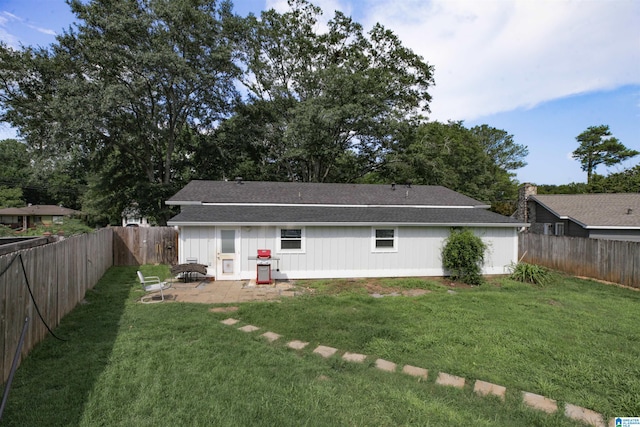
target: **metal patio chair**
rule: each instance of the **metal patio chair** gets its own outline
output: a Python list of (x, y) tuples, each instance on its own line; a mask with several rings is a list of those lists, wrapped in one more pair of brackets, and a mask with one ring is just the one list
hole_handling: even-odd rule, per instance
[[(142, 286), (145, 291), (151, 293), (160, 292), (160, 302), (164, 301), (164, 295), (163, 291), (170, 288), (170, 284), (166, 282), (162, 282), (158, 276), (144, 276), (141, 271), (137, 271), (138, 278)], [(144, 296), (141, 298), (141, 302), (146, 303), (152, 302), (153, 296)]]

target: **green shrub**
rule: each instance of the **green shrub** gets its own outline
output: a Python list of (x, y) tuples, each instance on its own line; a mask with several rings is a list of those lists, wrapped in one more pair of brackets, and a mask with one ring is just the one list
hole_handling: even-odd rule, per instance
[(511, 267), (512, 271), (510, 277), (511, 279), (525, 283), (537, 284), (542, 285), (547, 284), (550, 280), (551, 272), (547, 268), (537, 265), (520, 262)]
[(470, 229), (464, 228), (452, 228), (449, 236), (446, 240), (442, 253), (443, 266), (449, 273), (452, 280), (459, 281), (472, 285), (478, 285), (482, 283), (481, 269), (484, 261), (484, 256), (487, 246), (480, 237), (476, 236)]

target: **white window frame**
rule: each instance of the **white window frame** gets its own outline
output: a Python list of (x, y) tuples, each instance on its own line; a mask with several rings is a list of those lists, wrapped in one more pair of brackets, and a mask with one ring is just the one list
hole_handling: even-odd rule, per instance
[(565, 224), (562, 222), (556, 222), (555, 225), (555, 235), (558, 236), (564, 236), (565, 234)]
[[(277, 252), (282, 253), (306, 253), (305, 234), (305, 227), (299, 226), (286, 226), (284, 227), (277, 227), (276, 230)], [(282, 230), (301, 230), (300, 244), (300, 248), (291, 249), (287, 248), (282, 248), (282, 239), (281, 234)], [(293, 240), (298, 240), (296, 239), (290, 239)]]
[[(371, 248), (372, 252), (398, 252), (398, 227), (381, 226), (376, 227), (371, 227)], [(387, 238), (379, 238), (375, 235), (377, 230), (393, 230), (393, 247), (377, 247), (376, 243), (379, 240), (391, 240)]]
[(551, 223), (544, 223), (543, 226), (543, 234), (546, 235), (553, 235), (553, 224)]

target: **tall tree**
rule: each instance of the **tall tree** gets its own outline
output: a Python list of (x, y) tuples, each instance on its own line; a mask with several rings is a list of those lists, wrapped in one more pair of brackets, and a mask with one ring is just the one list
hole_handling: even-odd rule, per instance
[(505, 130), (498, 129), (484, 124), (483, 125), (474, 127), (470, 129), (471, 133), (476, 136), (477, 141), (481, 144), (485, 152), (493, 161), (496, 166), (506, 171), (512, 171), (526, 166), (525, 158), (528, 154), (528, 149), (525, 145), (516, 144), (513, 139), (513, 135), (508, 134)]
[(496, 180), (491, 160), (470, 130), (464, 127), (462, 122), (428, 122), (407, 135), (407, 139), (396, 145), (384, 156), (384, 161), (376, 175), (383, 181), (390, 181), (402, 184), (409, 182), (414, 184), (433, 185), (441, 185), (478, 199), (488, 201), (492, 199), (492, 185)]
[(121, 210), (136, 201), (142, 213), (163, 225), (171, 214), (162, 202), (183, 183), (178, 181), (183, 171), (176, 171), (176, 164), (189, 168), (187, 160), (193, 155), (189, 128), (197, 133), (211, 132), (217, 122), (227, 115), (236, 96), (234, 79), (239, 70), (234, 64), (233, 26), (235, 21), (229, 1), (199, 0), (93, 0), (89, 2), (70, 0), (70, 4), (79, 24), (58, 37), (58, 42), (48, 50), (2, 51), (12, 60), (3, 72), (4, 87), (0, 90), (6, 113), (3, 118), (17, 127), (28, 142), (55, 151), (75, 149), (75, 153), (83, 155), (100, 179), (92, 180), (95, 185), (110, 184), (114, 169), (122, 168), (118, 188), (103, 188), (114, 196), (104, 202), (109, 206)]
[(304, 0), (289, 0), (290, 10), (282, 15), (271, 9), (262, 13), (260, 19), (248, 17), (243, 49), (246, 72), (243, 82), (248, 92), (249, 107), (237, 112), (259, 119), (261, 130), (248, 140), (255, 152), (267, 157), (263, 160), (273, 172), (273, 163), (279, 163), (281, 170), (277, 172), (283, 179), (309, 181), (332, 181), (349, 178), (339, 167), (353, 164), (354, 157), (365, 158), (372, 164), (392, 139), (396, 139), (400, 128), (411, 122), (421, 123), (430, 99), (427, 91), (432, 82), (433, 69), (420, 57), (404, 46), (392, 32), (377, 24), (366, 34), (360, 24), (338, 11), (328, 23), (326, 33), (318, 32), (321, 9)]
[(625, 147), (618, 139), (613, 137), (608, 125), (601, 125), (599, 126), (591, 126), (585, 131), (578, 135), (575, 139), (581, 144), (572, 154), (573, 158), (579, 160), (581, 163), (582, 170), (587, 172), (587, 183), (591, 183), (593, 173), (598, 165), (603, 164), (607, 166), (612, 166), (639, 154), (640, 152)]

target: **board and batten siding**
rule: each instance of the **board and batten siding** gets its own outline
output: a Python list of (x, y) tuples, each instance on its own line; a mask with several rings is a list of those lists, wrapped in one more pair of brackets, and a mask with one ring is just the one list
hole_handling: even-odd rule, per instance
[[(272, 278), (277, 279), (377, 277), (438, 276), (446, 275), (442, 268), (441, 252), (444, 242), (450, 231), (450, 227), (429, 227), (423, 226), (397, 227), (397, 250), (390, 252), (376, 252), (372, 250), (372, 226), (304, 226), (304, 253), (277, 252), (277, 226), (243, 226), (238, 228), (240, 235), (239, 259), (242, 279), (253, 279), (256, 275), (256, 260), (249, 259), (257, 254), (257, 249), (271, 249), (273, 256), (280, 260), (272, 260)], [(475, 227), (474, 231), (488, 246), (483, 270), (483, 274), (506, 274), (511, 263), (517, 261), (518, 243), (517, 229), (513, 227)], [(180, 262), (186, 262), (186, 258), (197, 258), (199, 263), (208, 265), (210, 275), (215, 275), (216, 249), (216, 227), (200, 226), (181, 226), (179, 256)], [(385, 225), (377, 228), (392, 228)]]

